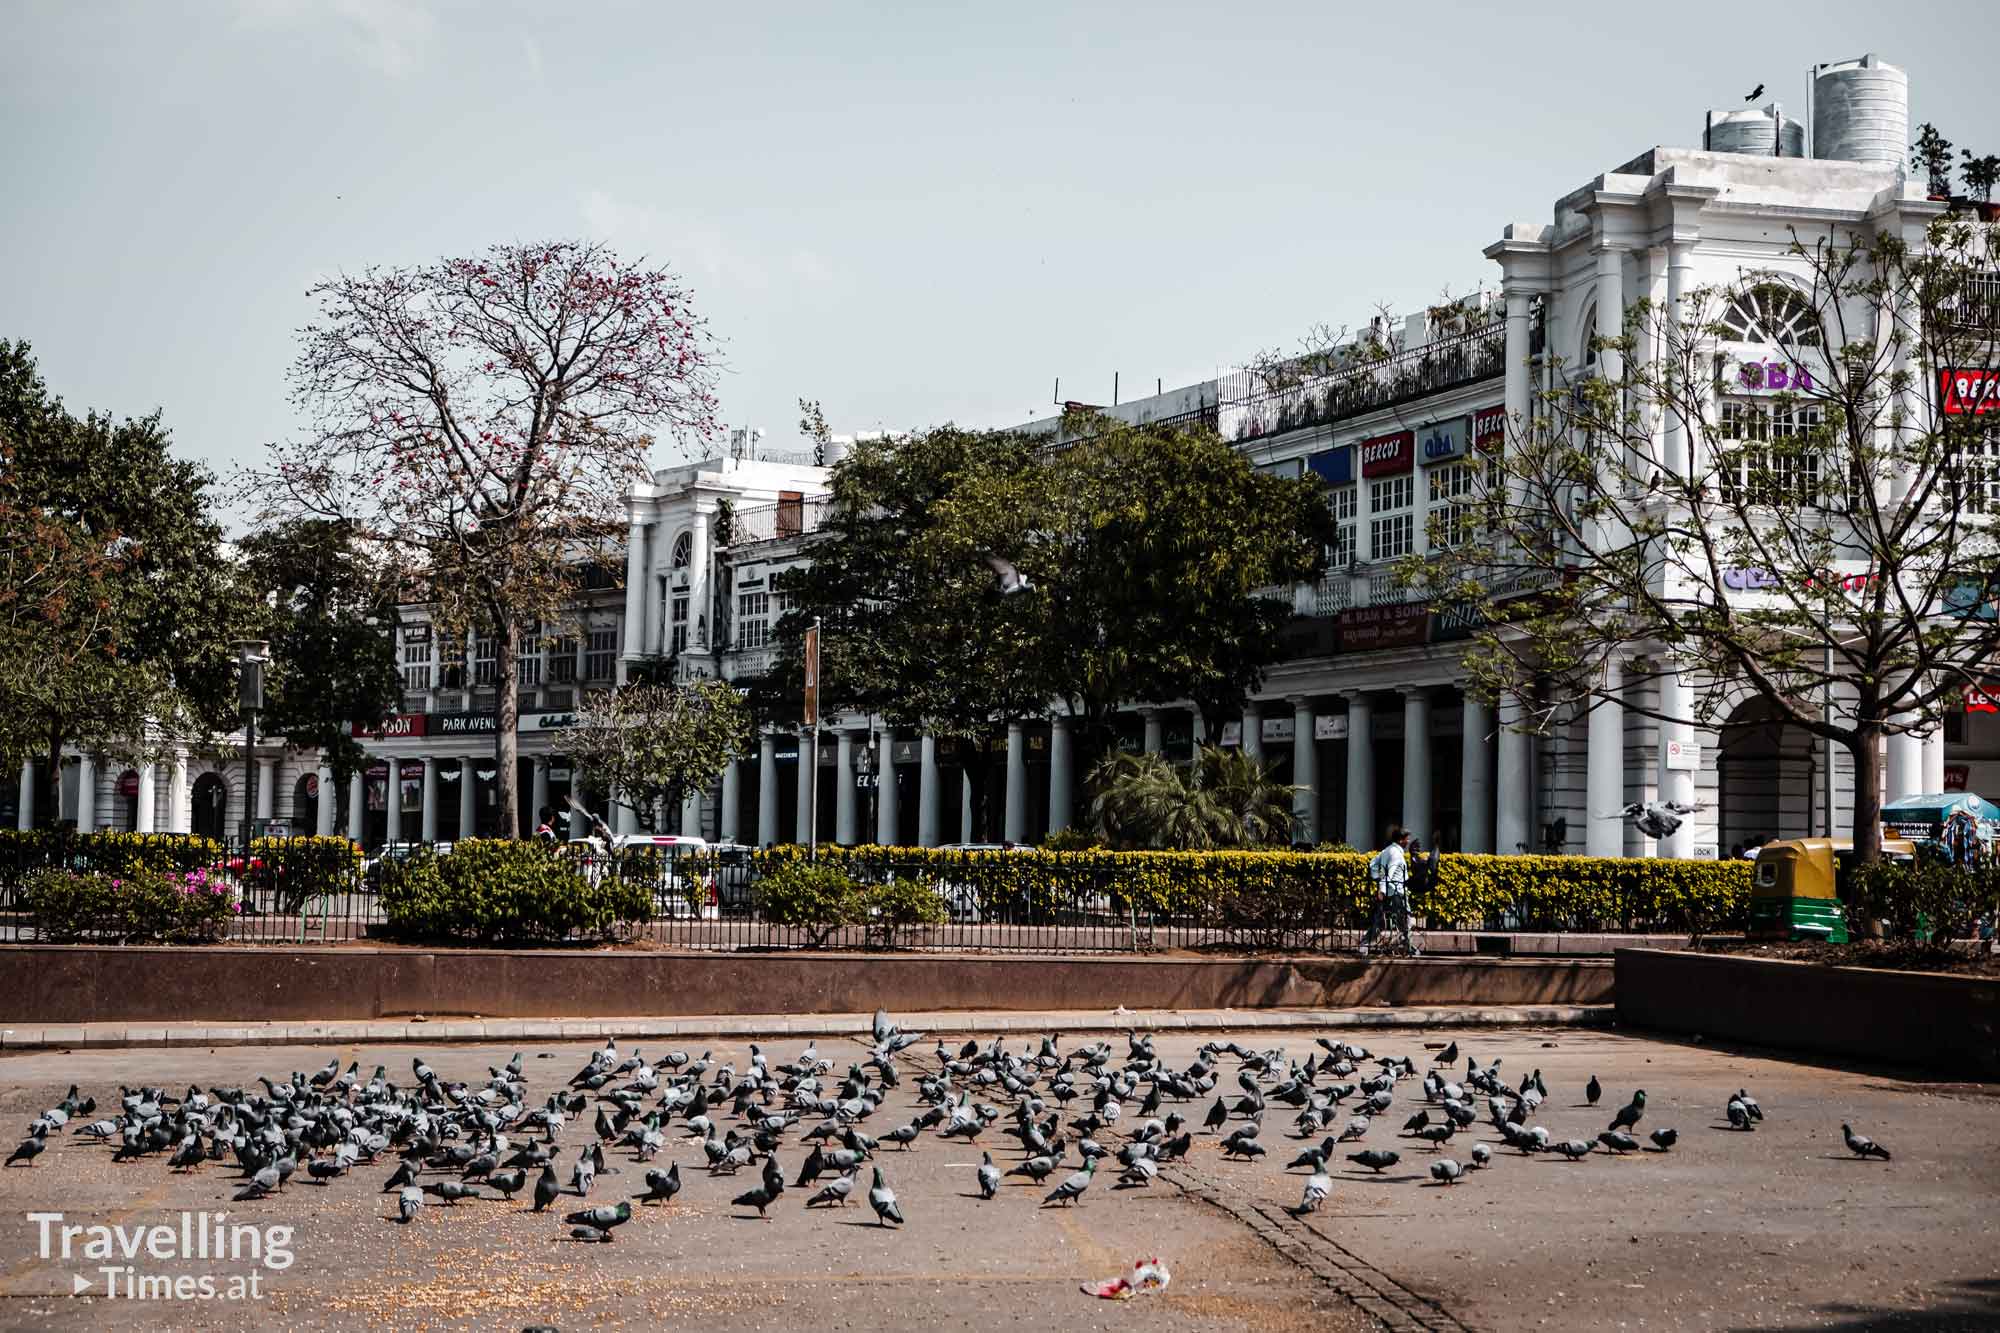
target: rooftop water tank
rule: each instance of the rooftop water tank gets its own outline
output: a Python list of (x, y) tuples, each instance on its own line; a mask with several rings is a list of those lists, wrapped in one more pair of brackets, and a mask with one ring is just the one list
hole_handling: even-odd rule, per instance
[(1813, 145), (1818, 158), (1904, 167), (1909, 139), (1908, 81), (1906, 72), (1871, 53), (1858, 59), (1820, 66), (1814, 81)]
[(1803, 122), (1786, 117), (1780, 104), (1773, 103), (1763, 108), (1738, 108), (1710, 112), (1705, 146), (1709, 151), (1800, 158), (1805, 155), (1805, 139)]

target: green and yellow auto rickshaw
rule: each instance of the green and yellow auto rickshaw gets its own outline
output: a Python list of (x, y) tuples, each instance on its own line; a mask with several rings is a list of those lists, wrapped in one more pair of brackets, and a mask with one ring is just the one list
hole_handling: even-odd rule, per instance
[[(1814, 837), (1771, 841), (1759, 848), (1753, 870), (1749, 933), (1750, 939), (1807, 940), (1846, 944), (1849, 938), (1847, 915), (1838, 892), (1844, 865), (1852, 859), (1853, 847), (1850, 839)], [(1915, 847), (1906, 840), (1890, 838), (1881, 843), (1884, 858), (1914, 859)]]

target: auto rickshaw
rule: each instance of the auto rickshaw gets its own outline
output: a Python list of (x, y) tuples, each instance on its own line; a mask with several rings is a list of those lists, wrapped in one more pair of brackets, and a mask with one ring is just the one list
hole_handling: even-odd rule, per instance
[[(1843, 866), (1853, 858), (1852, 840), (1813, 837), (1769, 842), (1759, 848), (1753, 870), (1749, 933), (1751, 939), (1808, 940), (1845, 944), (1849, 939), (1846, 913), (1837, 892)], [(1915, 847), (1904, 839), (1884, 839), (1881, 854), (1890, 859), (1914, 860)]]

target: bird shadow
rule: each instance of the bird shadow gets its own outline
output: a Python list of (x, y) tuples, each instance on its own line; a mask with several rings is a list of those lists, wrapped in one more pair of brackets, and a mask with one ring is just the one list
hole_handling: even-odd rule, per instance
[(845, 1226), (866, 1228), (872, 1230), (894, 1230), (898, 1228), (878, 1223), (873, 1223), (857, 1220), (847, 1220), (838, 1224)]
[(1374, 1173), (1352, 1172), (1345, 1172), (1338, 1178), (1348, 1180), (1373, 1181), (1385, 1184), (1400, 1184), (1423, 1180), (1423, 1176), (1414, 1173), (1391, 1176)]
[(1820, 1160), (1829, 1160), (1860, 1164), (1872, 1162), (1880, 1159), (1849, 1154), (1833, 1153), (1823, 1154)]

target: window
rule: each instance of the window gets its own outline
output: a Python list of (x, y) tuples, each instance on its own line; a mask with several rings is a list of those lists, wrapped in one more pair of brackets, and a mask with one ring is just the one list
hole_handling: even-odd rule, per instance
[(738, 647), (746, 649), (761, 648), (769, 642), (769, 593), (760, 591), (738, 594)]
[(1358, 559), (1356, 537), (1357, 487), (1350, 484), (1329, 492), (1329, 506), (1336, 525), (1334, 543), (1329, 549), (1329, 565), (1335, 569), (1341, 569)]
[(672, 597), (671, 608), (670, 639), (668, 652), (674, 654), (682, 652), (686, 649), (688, 638), (689, 597), (685, 594), (679, 594)]
[(1951, 471), (1948, 503), (1966, 515), (2000, 515), (2000, 423), (1993, 423), (1977, 434), (1967, 433), (1959, 436), (1952, 446), (1954, 466)]
[(771, 593), (775, 600), (773, 610), (781, 616), (797, 610), (798, 599), (795, 593), (785, 588), (782, 571), (771, 576)]
[(540, 653), (538, 644), (532, 646), (524, 642), (523, 647), (516, 660), (516, 685), (533, 687), (540, 684), (543, 670), (543, 659)]
[(495, 636), (486, 631), (476, 631), (472, 643), (472, 681), (475, 687), (491, 687), (497, 683), (497, 642)]
[(465, 687), (465, 657), (463, 643), (454, 639), (440, 637), (438, 683), (442, 689), (460, 689)]
[(683, 532), (676, 538), (672, 551), (671, 564), (674, 569), (685, 569), (691, 564), (692, 537), (691, 533)]
[(584, 666), (586, 678), (591, 681), (607, 681), (614, 678), (616, 657), (618, 652), (618, 631), (616, 625), (592, 626), (588, 631)]
[(551, 650), (548, 673), (550, 682), (558, 684), (568, 684), (576, 681), (576, 658), (579, 640), (573, 633), (559, 636)]
[(1721, 405), (1718, 432), (1722, 442), (1717, 461), (1723, 495), (1728, 502), (1755, 505), (1799, 504), (1820, 505), (1827, 500), (1820, 487), (1821, 443), (1813, 438), (1822, 423), (1822, 409), (1816, 404), (1726, 398)]
[(1414, 478), (1406, 475), (1372, 482), (1370, 488), (1371, 532), (1370, 559), (1379, 561), (1397, 558), (1409, 554), (1413, 549), (1413, 506)]
[(1733, 340), (1777, 348), (1817, 347), (1821, 341), (1818, 318), (1806, 300), (1786, 284), (1773, 280), (1766, 280), (1754, 284), (1732, 300), (1719, 321)]
[(1462, 545), (1470, 538), (1476, 525), (1476, 465), (1464, 462), (1431, 467), (1427, 471), (1429, 506), (1429, 530), (1434, 541), (1447, 548)]
[(402, 687), (408, 691), (426, 691), (430, 689), (432, 676), (431, 655), (431, 645), (427, 635), (424, 640), (416, 642), (405, 642), (402, 647)]

